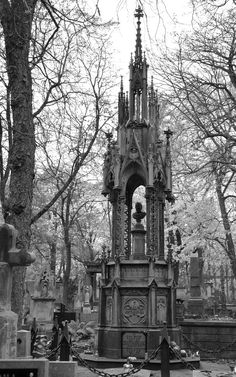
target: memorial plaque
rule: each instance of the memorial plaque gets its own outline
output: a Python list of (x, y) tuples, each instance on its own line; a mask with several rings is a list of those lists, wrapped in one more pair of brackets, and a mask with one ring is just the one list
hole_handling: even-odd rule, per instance
[(145, 334), (141, 333), (129, 332), (127, 332), (123, 334), (122, 339), (122, 357), (125, 358), (131, 356), (135, 357), (139, 359), (145, 357), (145, 351), (146, 339)]

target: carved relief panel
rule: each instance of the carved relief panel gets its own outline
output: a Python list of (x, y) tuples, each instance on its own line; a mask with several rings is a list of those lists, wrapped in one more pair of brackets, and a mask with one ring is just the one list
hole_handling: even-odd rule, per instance
[(122, 304), (122, 322), (124, 325), (137, 326), (142, 325), (146, 325), (147, 323), (147, 299), (145, 296), (141, 296), (137, 297), (133, 296), (135, 297), (123, 297)]

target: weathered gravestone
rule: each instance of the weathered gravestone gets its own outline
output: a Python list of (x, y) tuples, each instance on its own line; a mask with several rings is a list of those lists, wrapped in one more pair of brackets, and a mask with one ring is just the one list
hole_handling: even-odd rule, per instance
[(17, 232), (13, 226), (8, 224), (5, 224), (0, 227), (0, 359), (7, 358), (16, 358), (17, 332), (17, 321), (18, 317), (17, 314), (11, 311), (11, 302), (12, 280), (12, 266), (25, 266), (34, 262), (35, 258), (31, 253), (23, 253), (16, 248), (16, 240)]
[(193, 315), (202, 316), (204, 308), (202, 295), (201, 294), (201, 270), (200, 266), (201, 260), (201, 250), (197, 250), (197, 254), (193, 253), (190, 259), (190, 298), (188, 304), (188, 309), (189, 313)]
[(55, 297), (55, 284), (54, 277), (51, 272), (49, 266), (44, 266), (36, 282), (34, 294), (32, 297), (32, 308), (31, 313), (32, 317), (36, 319), (40, 331), (51, 331), (53, 320), (54, 307)]

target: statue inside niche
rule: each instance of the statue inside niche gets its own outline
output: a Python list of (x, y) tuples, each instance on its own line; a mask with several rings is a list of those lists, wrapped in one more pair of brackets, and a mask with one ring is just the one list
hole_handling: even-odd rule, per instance
[(41, 297), (48, 297), (49, 285), (49, 275), (47, 270), (44, 270), (41, 276), (40, 281), (40, 289)]
[(166, 322), (167, 309), (166, 306), (166, 298), (164, 297), (157, 297), (157, 324), (164, 324), (162, 323)]

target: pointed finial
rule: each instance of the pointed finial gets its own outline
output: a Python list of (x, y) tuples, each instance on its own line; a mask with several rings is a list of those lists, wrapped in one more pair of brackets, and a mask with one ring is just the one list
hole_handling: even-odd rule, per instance
[(140, 20), (142, 16), (143, 18), (143, 12), (140, 6), (138, 6), (138, 7), (135, 11), (134, 17), (138, 18), (137, 25), (136, 43), (135, 58), (135, 62), (141, 62), (142, 60), (142, 52), (141, 35), (141, 31), (140, 24), (141, 26), (141, 22)]
[(154, 86), (153, 85), (153, 76), (151, 76), (151, 90), (153, 91)]
[(121, 81), (120, 88), (120, 92), (123, 93), (123, 76), (121, 76)]

